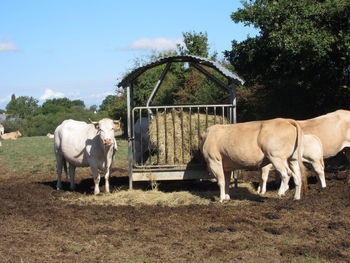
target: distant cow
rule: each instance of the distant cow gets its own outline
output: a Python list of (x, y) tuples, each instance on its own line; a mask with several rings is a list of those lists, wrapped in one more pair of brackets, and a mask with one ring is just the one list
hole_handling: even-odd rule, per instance
[[(307, 135), (304, 134), (303, 141), (303, 151), (302, 155), (303, 159), (303, 162), (309, 163), (317, 174), (317, 178), (322, 188), (326, 187), (325, 175), (324, 172), (323, 149), (322, 144), (320, 140), (317, 136), (311, 134)], [(272, 167), (272, 164), (269, 164), (261, 169), (261, 178), (260, 183), (258, 189), (258, 193), (265, 194), (266, 190), (266, 184), (268, 177), (269, 172)]]
[(301, 173), (300, 168), (303, 168), (302, 159), (302, 151), (303, 133), (300, 127), (296, 121), (289, 119), (279, 119), (241, 123), (226, 125), (215, 125), (208, 128), (207, 133), (203, 136), (201, 144), (201, 149), (209, 170), (217, 179), (220, 190), (220, 201), (229, 200), (229, 186), (231, 171), (233, 170), (246, 168), (253, 169), (260, 169), (271, 162), (275, 168), (280, 174), (282, 179), (282, 183), (278, 193), (280, 196), (285, 193), (288, 182), (289, 175), (293, 176), (296, 188), (294, 199), (300, 199), (301, 193)]
[(66, 120), (56, 128), (54, 135), (54, 147), (57, 164), (57, 189), (62, 189), (61, 181), (62, 167), (66, 167), (66, 162), (69, 163), (68, 171), (70, 180), (70, 188), (75, 190), (75, 184), (74, 180), (76, 167), (90, 167), (95, 184), (94, 194), (98, 194), (100, 191), (99, 187), (100, 177), (98, 171), (100, 170), (104, 172), (105, 180), (105, 186), (106, 192), (110, 192), (109, 185), (109, 174), (116, 145), (114, 137), (114, 129), (120, 129), (120, 122), (106, 118), (99, 121), (88, 124), (84, 122), (72, 120)]
[(5, 133), (0, 136), (0, 139), (3, 140), (16, 140), (18, 136), (19, 137), (22, 136), (22, 135), (19, 130), (16, 131), (8, 133)]
[(4, 135), (4, 127), (1, 123), (0, 125), (0, 137), (3, 133)]
[(47, 137), (51, 139), (55, 138), (54, 137), (54, 134), (48, 133), (47, 132)]

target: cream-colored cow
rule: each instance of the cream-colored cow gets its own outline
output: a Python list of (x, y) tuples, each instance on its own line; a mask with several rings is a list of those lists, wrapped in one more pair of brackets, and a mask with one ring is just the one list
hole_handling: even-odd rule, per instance
[[(303, 162), (309, 163), (317, 174), (317, 178), (322, 188), (326, 187), (325, 175), (324, 172), (323, 149), (322, 144), (320, 140), (317, 136), (309, 134), (307, 135), (304, 134), (303, 141), (303, 152), (302, 156), (303, 158)], [(261, 177), (259, 186), (257, 192), (261, 194), (266, 194), (266, 185), (268, 177), (269, 172), (272, 168), (272, 164), (269, 164), (261, 169)], [(290, 188), (286, 184), (286, 189)]]
[[(272, 120), (258, 121), (225, 125), (215, 125), (208, 128), (207, 133), (203, 136), (201, 144), (201, 149), (209, 170), (217, 179), (220, 190), (220, 201), (229, 200), (229, 186), (231, 171), (244, 168), (255, 169), (259, 169), (271, 163), (281, 175), (282, 183), (278, 193), (281, 197), (286, 192), (285, 187), (288, 183), (290, 175), (293, 176), (296, 188), (294, 199), (299, 200), (301, 195), (301, 174), (300, 168), (303, 168), (302, 159), (302, 153), (303, 133), (298, 123), (294, 120), (277, 118)], [(302, 176), (304, 180), (305, 176)]]
[(1, 123), (0, 125), (0, 137), (3, 133), (4, 135), (4, 127)]
[(19, 130), (16, 131), (8, 133), (5, 133), (0, 136), (0, 139), (3, 140), (16, 140), (18, 136), (19, 137), (22, 136), (22, 135)]
[[(306, 134), (312, 134), (317, 136), (320, 140), (322, 144), (323, 148), (323, 158), (325, 159), (334, 156), (345, 148), (350, 146), (350, 111), (344, 110), (339, 110), (314, 118), (301, 121), (298, 121), (305, 135)], [(350, 162), (350, 153), (349, 149), (345, 149), (345, 154), (349, 164)], [(350, 176), (349, 174), (348, 180), (350, 180)]]

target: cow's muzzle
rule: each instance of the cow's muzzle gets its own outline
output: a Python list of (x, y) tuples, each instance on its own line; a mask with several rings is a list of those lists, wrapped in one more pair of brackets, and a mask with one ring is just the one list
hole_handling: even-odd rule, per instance
[(113, 144), (113, 140), (109, 138), (108, 139), (104, 139), (103, 142), (104, 145), (107, 146), (111, 146)]

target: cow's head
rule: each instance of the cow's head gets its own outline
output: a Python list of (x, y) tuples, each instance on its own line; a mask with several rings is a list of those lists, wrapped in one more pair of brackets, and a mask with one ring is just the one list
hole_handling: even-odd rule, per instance
[(114, 139), (115, 123), (113, 120), (106, 118), (103, 119), (97, 122), (90, 122), (95, 125), (95, 127), (98, 131), (98, 135), (100, 136), (101, 140), (105, 146), (113, 146), (114, 144)]
[(22, 136), (22, 135), (18, 129), (16, 132), (16, 134), (18, 137)]

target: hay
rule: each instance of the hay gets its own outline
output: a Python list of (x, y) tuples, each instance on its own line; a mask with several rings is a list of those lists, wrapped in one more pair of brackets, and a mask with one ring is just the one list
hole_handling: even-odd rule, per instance
[(200, 136), (205, 133), (207, 128), (215, 124), (227, 124), (230, 122), (226, 118), (221, 116), (198, 113), (194, 113), (190, 114), (189, 112), (178, 110), (173, 110), (171, 111), (158, 113), (152, 121), (149, 127), (149, 133), (151, 142), (157, 146), (158, 152), (156, 156), (151, 158), (158, 164), (186, 164), (195, 159), (200, 158), (199, 148)]

